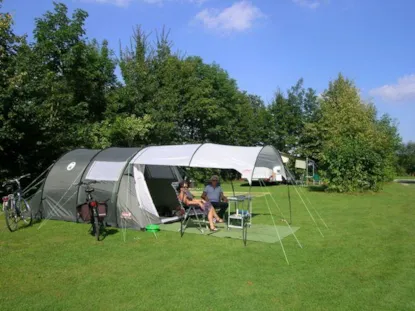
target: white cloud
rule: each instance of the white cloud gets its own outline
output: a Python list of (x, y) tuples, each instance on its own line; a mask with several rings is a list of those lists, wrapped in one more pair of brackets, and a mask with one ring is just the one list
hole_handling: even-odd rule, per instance
[(201, 11), (195, 16), (195, 20), (201, 22), (207, 29), (218, 30), (226, 32), (238, 31), (241, 32), (251, 28), (256, 20), (265, 16), (258, 7), (253, 6), (250, 2), (244, 0), (233, 4), (233, 5), (222, 10), (216, 9), (205, 9)]
[(398, 79), (397, 83), (393, 84), (386, 85), (370, 90), (369, 93), (372, 96), (380, 97), (386, 101), (396, 102), (400, 102), (408, 100), (415, 100), (415, 74), (410, 74), (412, 75), (407, 75), (402, 77)]
[(320, 6), (322, 1), (320, 0), (292, 0), (294, 3), (300, 6), (305, 7), (311, 9), (316, 9)]

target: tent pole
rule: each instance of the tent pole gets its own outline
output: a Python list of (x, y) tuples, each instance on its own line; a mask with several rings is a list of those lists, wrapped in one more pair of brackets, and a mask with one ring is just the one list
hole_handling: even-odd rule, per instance
[[(38, 186), (46, 180), (46, 178), (42, 179), (39, 181), (34, 185), (27, 189), (26, 189), (24, 193), (21, 193), (24, 195), (29, 191), (36, 188)], [(31, 196), (32, 198), (32, 195)]]
[(292, 210), (291, 201), (290, 190), (289, 186), (290, 182), (288, 182), (287, 185), (288, 194), (289, 206), (290, 219), (290, 223), (289, 223), (291, 226), (292, 222)]
[(32, 188), (32, 186), (36, 181), (40, 179), (41, 175), (42, 176), (50, 170), (54, 165), (56, 161), (54, 161), (48, 168), (35, 178), (35, 180), (34, 180), (24, 189), (22, 191), (23, 195), (31, 186)]
[[(235, 192), (233, 183), (233, 179), (231, 178), (230, 177), (231, 184), (233, 195), (234, 196), (235, 196)], [(228, 176), (229, 178), (229, 174), (228, 172)]]
[(290, 182), (287, 177), (287, 181), (287, 188), (289, 204), (290, 220), (290, 226), (292, 223), (292, 207), (291, 202), (290, 187), (289, 187), (292, 182), (293, 182), (294, 178), (294, 177), (291, 172), (286, 165), (285, 167), (284, 165), (286, 172), (287, 172), (289, 176), (288, 177), (291, 177), (291, 181)]

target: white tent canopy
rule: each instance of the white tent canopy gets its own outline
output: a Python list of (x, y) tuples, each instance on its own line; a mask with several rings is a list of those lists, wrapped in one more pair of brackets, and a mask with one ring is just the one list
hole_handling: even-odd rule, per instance
[(151, 146), (143, 149), (131, 160), (130, 164), (157, 165), (182, 166), (206, 168), (229, 169), (233, 169), (244, 175), (248, 175), (248, 181), (251, 185), (253, 174), (255, 167), (266, 167), (272, 169), (277, 165), (281, 166), (282, 177), (286, 178), (286, 174), (281, 156), (277, 150), (273, 146), (255, 147), (247, 147), (222, 145), (206, 143), (204, 144), (169, 145), (163, 146)]

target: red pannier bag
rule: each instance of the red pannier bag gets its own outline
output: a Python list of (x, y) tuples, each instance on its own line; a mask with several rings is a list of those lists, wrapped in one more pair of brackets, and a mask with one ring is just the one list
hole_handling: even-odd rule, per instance
[(85, 203), (78, 206), (77, 205), (77, 209), (78, 217), (80, 218), (85, 222), (89, 222), (91, 219), (91, 212), (88, 204), (86, 203)]
[(98, 212), (98, 216), (101, 218), (103, 218), (107, 216), (107, 204), (103, 202), (99, 202), (98, 205), (98, 209), (97, 207)]

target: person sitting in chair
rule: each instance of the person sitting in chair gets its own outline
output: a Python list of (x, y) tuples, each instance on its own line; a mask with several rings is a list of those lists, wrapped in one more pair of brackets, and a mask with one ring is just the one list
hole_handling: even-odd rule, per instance
[(202, 199), (209, 202), (213, 205), (213, 207), (220, 209), (219, 213), (220, 217), (223, 217), (228, 207), (228, 200), (226, 196), (224, 196), (222, 189), (218, 184), (219, 180), (219, 178), (217, 175), (213, 175), (210, 180), (211, 183), (205, 187), (204, 191), (202, 195)]
[(188, 206), (199, 206), (202, 211), (207, 215), (211, 231), (218, 231), (214, 224), (214, 219), (223, 224), (223, 219), (220, 218), (213, 207), (210, 203), (202, 199), (202, 200), (195, 199), (194, 197), (188, 189), (188, 183), (185, 181), (181, 181), (179, 184), (179, 200)]

